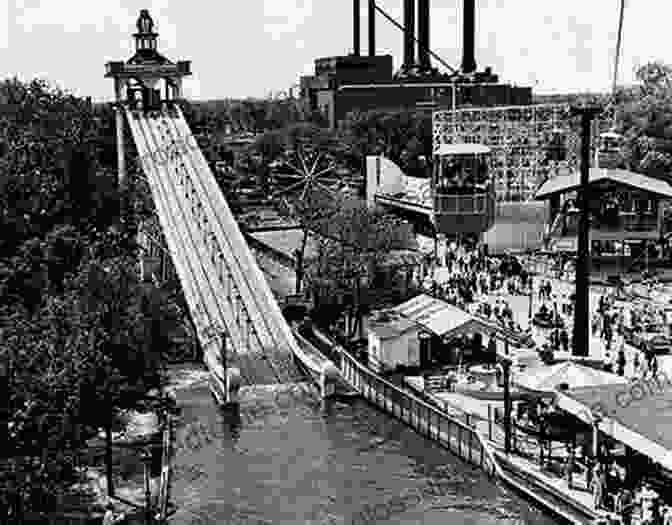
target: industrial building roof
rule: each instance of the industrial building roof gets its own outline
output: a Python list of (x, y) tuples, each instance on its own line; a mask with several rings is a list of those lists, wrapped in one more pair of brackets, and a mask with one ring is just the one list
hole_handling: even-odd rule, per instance
[[(609, 181), (639, 189), (665, 197), (672, 198), (672, 185), (665, 181), (630, 171), (621, 169), (591, 168), (589, 172), (589, 181), (591, 185), (602, 181)], [(545, 182), (537, 192), (535, 198), (540, 200), (549, 198), (555, 194), (578, 190), (580, 186), (580, 173), (577, 171), (571, 174), (556, 176)]]

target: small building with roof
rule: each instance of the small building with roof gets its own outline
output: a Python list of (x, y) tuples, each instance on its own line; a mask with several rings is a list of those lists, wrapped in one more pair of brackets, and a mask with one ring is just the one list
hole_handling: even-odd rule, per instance
[[(667, 232), (664, 218), (665, 212), (672, 202), (672, 185), (668, 181), (621, 169), (591, 168), (589, 172), (590, 193), (589, 200), (591, 226), (590, 231), (590, 243), (591, 255), (598, 260), (611, 258), (636, 260), (653, 259), (661, 256), (660, 243)], [(536, 193), (536, 199), (550, 201), (550, 222), (547, 226), (546, 240), (549, 251), (576, 253), (580, 212), (577, 205), (577, 192), (580, 187), (580, 175), (578, 171), (570, 174), (552, 178), (543, 184)]]
[(431, 362), (438, 361), (448, 364), (458, 364), (459, 359), (453, 342), (457, 339), (468, 339), (474, 344), (468, 344), (460, 349), (460, 356), (480, 362), (496, 362), (496, 352), (506, 353), (508, 344), (512, 347), (525, 347), (525, 342), (521, 336), (495, 323), (474, 314), (469, 313), (447, 302), (421, 293), (412, 299), (390, 309), (374, 312), (368, 317), (368, 340), (369, 358), (376, 370), (393, 369), (398, 365), (409, 366), (429, 367)]
[(379, 311), (372, 314), (368, 321), (368, 347), (369, 365), (375, 370), (381, 371), (394, 368), (399, 365), (406, 366), (419, 366), (419, 334), (422, 329), (419, 325), (393, 311)]

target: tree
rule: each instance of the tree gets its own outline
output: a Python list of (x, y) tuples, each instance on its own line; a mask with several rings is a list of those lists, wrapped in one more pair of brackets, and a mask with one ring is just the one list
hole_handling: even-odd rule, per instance
[(342, 138), (351, 148), (355, 157), (361, 159), (368, 155), (384, 155), (394, 161), (410, 174), (418, 176), (426, 176), (426, 168), (418, 162), (419, 157), (424, 156), (426, 163), (430, 163), (432, 158), (432, 118), (430, 113), (415, 111), (397, 111), (376, 110), (364, 112), (351, 112), (342, 125), (340, 130)]
[(113, 113), (93, 106), (42, 81), (22, 83), (15, 79), (0, 83), (0, 222), (7, 233), (0, 241), (0, 381), (6, 393), (0, 407), (4, 415), (0, 427), (6, 438), (0, 450), (0, 521), (7, 522), (7, 509), (42, 512), (46, 516), (53, 515), (58, 503), (56, 496), (76, 480), (75, 458), (87, 439), (118, 410), (144, 404), (145, 393), (161, 381), (159, 357), (165, 342), (163, 331), (172, 319), (167, 307), (172, 299), (146, 297), (136, 274), (137, 247), (134, 239), (139, 220), (149, 211), (142, 188), (134, 181), (119, 193), (112, 177), (116, 167), (114, 132)]
[[(311, 231), (328, 218), (338, 205), (339, 194), (334, 186), (333, 171), (336, 166), (336, 159), (333, 150), (336, 141), (333, 134), (310, 123), (301, 122), (290, 125), (280, 130), (274, 130), (266, 133), (257, 139), (254, 148), (261, 156), (261, 163), (258, 167), (259, 172), (263, 174), (262, 186), (270, 195), (270, 200), (279, 206), (280, 212), (290, 217), (298, 222), (303, 232), (302, 243), (294, 253), (296, 264), (296, 293), (300, 294), (304, 273), (305, 253)], [(269, 164), (273, 160), (280, 165), (275, 169), (282, 170), (282, 176), (273, 177)]]
[(620, 91), (617, 98), (618, 106), (617, 116), (626, 138), (625, 156), (628, 166), (635, 171), (658, 177), (666, 178), (672, 168), (672, 108), (672, 68), (659, 62), (655, 62), (642, 66), (636, 73), (640, 85), (632, 89)]
[[(362, 316), (377, 300), (377, 296), (387, 292), (384, 285), (376, 289), (375, 276), (390, 263), (389, 256), (397, 250), (406, 250), (415, 247), (412, 229), (409, 224), (403, 224), (394, 216), (367, 208), (366, 203), (357, 199), (344, 199), (340, 204), (338, 211), (315, 230), (317, 242), (317, 254), (310, 264), (308, 275), (316, 295), (324, 298), (340, 296), (343, 300), (337, 301), (343, 305), (351, 302), (354, 306), (349, 313), (352, 317), (351, 327), (356, 327)], [(333, 300), (328, 300), (322, 305), (321, 314), (332, 319), (343, 313), (343, 307), (337, 307)]]

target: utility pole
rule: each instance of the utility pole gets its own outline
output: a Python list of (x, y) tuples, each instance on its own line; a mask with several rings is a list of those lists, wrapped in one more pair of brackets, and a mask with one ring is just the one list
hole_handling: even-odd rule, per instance
[(590, 272), (589, 233), (590, 226), (589, 213), (590, 196), (589, 185), (591, 124), (597, 114), (601, 112), (601, 108), (593, 107), (571, 107), (571, 116), (581, 116), (581, 142), (580, 189), (578, 197), (580, 216), (578, 233), (575, 288), (575, 295), (576, 299), (572, 347), (572, 354), (576, 356), (588, 357), (589, 353), (589, 346), (590, 306), (589, 302)]
[(511, 357), (509, 354), (509, 343), (506, 339), (504, 342), (504, 355), (500, 355), (500, 365), (502, 372), (502, 378), (504, 385), (504, 454), (511, 454), (511, 436), (512, 432), (511, 423), (511, 410), (512, 406), (511, 401)]

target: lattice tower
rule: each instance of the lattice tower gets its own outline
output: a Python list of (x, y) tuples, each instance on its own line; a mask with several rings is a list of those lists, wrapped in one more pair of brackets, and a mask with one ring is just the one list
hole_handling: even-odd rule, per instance
[[(491, 169), (498, 201), (515, 201), (531, 199), (539, 186), (551, 177), (568, 173), (579, 168), (580, 138), (577, 119), (570, 119), (570, 105), (552, 104), (539, 105), (461, 109), (456, 111), (448, 110), (435, 111), (433, 115), (433, 145), (435, 150), (442, 144), (466, 142), (485, 144), (493, 149)], [(612, 122), (612, 108), (607, 108), (601, 116), (594, 121), (592, 145), (596, 144), (597, 135), (608, 130)], [(567, 154), (564, 161), (553, 160), (551, 151), (559, 146), (552, 141), (559, 136), (564, 145)]]

